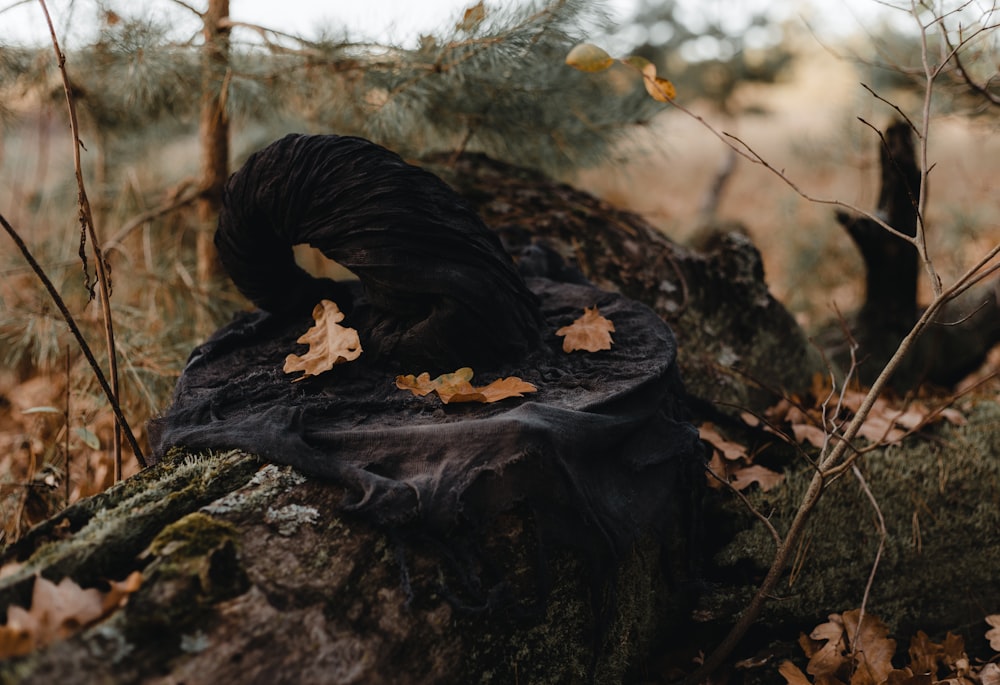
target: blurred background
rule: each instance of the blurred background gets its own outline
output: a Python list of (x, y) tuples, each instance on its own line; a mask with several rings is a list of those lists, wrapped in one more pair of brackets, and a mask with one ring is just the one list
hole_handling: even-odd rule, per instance
[[(808, 195), (873, 209), (879, 197), (878, 134), (895, 117), (932, 118), (927, 152), (933, 164), (927, 220), (932, 255), (946, 283), (1000, 239), (1000, 153), (995, 6), (970, 3), (894, 5), (876, 0), (842, 2), (649, 0), (534, 3), (408, 2), (330, 3), (221, 0), (50, 1), (79, 117), (84, 179), (111, 271), (123, 405), (141, 442), (145, 420), (163, 410), (189, 351), (244, 303), (207, 256), (222, 181), (254, 150), (291, 131), (364, 135), (415, 160), (435, 152), (476, 151), (562, 179), (643, 216), (677, 242), (694, 242), (709, 230), (744, 230), (762, 250), (770, 288), (808, 331), (861, 304), (862, 262), (827, 204), (808, 202), (774, 174), (735, 155), (719, 135), (736, 136)], [(65, 505), (112, 483), (112, 418), (102, 394), (50, 299), (6, 236), (0, 263), (0, 544)], [(82, 266), (71, 134), (63, 86), (43, 13), (37, 1), (0, 4), (0, 211), (41, 262), (96, 350), (103, 344), (100, 304), (90, 300), (84, 280), (93, 278), (93, 257)], [(678, 108), (649, 99), (635, 73), (621, 64), (596, 75), (565, 66), (568, 49), (582, 41), (598, 44), (615, 56), (642, 55), (676, 86)], [(946, 63), (927, 98), (925, 62)], [(959, 44), (963, 74), (946, 59)], [(125, 476), (137, 469), (126, 457)]]

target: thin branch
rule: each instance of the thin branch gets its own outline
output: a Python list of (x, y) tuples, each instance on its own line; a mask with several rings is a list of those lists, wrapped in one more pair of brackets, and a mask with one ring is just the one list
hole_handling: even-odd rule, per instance
[(0, 214), (0, 223), (15, 243), (32, 269), (44, 286), (66, 322), (93, 371), (112, 408), (116, 418), (122, 427), (128, 441), (139, 464), (143, 468), (147, 467), (142, 451), (127, 422), (114, 393), (88, 344), (82, 334), (74, 318), (52, 282), (35, 259), (20, 236), (2, 214)]
[(919, 129), (899, 106), (880, 95), (872, 88), (861, 81), (860, 85), (874, 97), (885, 104), (893, 108), (908, 125), (913, 132), (919, 137), (921, 133)]
[[(117, 358), (114, 341), (114, 333), (110, 300), (110, 282), (109, 269), (101, 249), (84, 183), (80, 153), (82, 142), (80, 138), (78, 120), (70, 80), (65, 66), (66, 58), (59, 45), (58, 39), (45, 0), (38, 0), (49, 28), (53, 47), (62, 79), (70, 120), (73, 141), (74, 165), (78, 189), (79, 218), (82, 228), (80, 250), (86, 272), (85, 238), (89, 235), (94, 253), (104, 322), (112, 394), (116, 402), (119, 396)], [(114, 433), (114, 459), (115, 481), (121, 480), (122, 472), (121, 437), (122, 424), (116, 411)]]
[(766, 528), (771, 535), (775, 543), (776, 547), (780, 548), (782, 541), (781, 535), (766, 516), (755, 507), (746, 496), (729, 481), (713, 471), (707, 464), (705, 468), (707, 473), (725, 487), (732, 493), (739, 498), (752, 515), (758, 519)]
[(200, 18), (204, 18), (204, 13), (191, 5), (187, 3), (182, 0), (170, 0), (175, 4), (183, 8), (188, 10)]
[(924, 96), (923, 100), (920, 143), (920, 159), (919, 166), (921, 174), (917, 206), (916, 204), (917, 215), (915, 243), (931, 284), (932, 291), (936, 297), (942, 293), (942, 282), (934, 267), (927, 249), (926, 232), (923, 218), (926, 214), (926, 206), (928, 198), (928, 184), (930, 169), (928, 147), (928, 140), (931, 112), (931, 103), (935, 79), (940, 70), (932, 70), (928, 62), (927, 27), (920, 23), (915, 0), (911, 0), (911, 13), (920, 26), (921, 61), (925, 72)]
[(884, 549), (887, 536), (887, 530), (883, 514), (877, 501), (858, 467), (854, 464), (852, 471), (873, 508), (877, 518), (879, 537), (879, 542), (875, 557), (873, 561), (860, 606), (858, 622), (858, 638), (852, 648), (852, 656), (862, 650), (860, 642), (861, 630), (872, 586)]

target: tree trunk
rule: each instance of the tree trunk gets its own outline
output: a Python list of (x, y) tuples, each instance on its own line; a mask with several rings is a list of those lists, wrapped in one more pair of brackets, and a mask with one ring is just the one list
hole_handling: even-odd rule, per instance
[(197, 275), (200, 286), (210, 291), (212, 284), (221, 274), (213, 241), (216, 220), (221, 204), (224, 186), (229, 172), (229, 126), (226, 108), (226, 93), (229, 77), (229, 27), (222, 22), (229, 16), (229, 0), (209, 0), (208, 8), (203, 17), (203, 38), (201, 100), (199, 132), (201, 155), (201, 181), (202, 193), (197, 203), (197, 214), (200, 225), (197, 241)]
[[(864, 262), (866, 277), (865, 302), (851, 322), (853, 336), (859, 346), (857, 374), (862, 383), (871, 384), (914, 325), (920, 313), (917, 300), (920, 259), (915, 245), (891, 233), (871, 219), (838, 211), (835, 216), (856, 244)], [(994, 279), (992, 283), (973, 289), (960, 299), (947, 305), (931, 328), (925, 332), (891, 380), (895, 389), (904, 393), (926, 381), (943, 386), (952, 386), (982, 363), (990, 349), (1000, 341), (1000, 281)], [(902, 235), (916, 237), (918, 219), (917, 204), (920, 193), (920, 174), (912, 129), (909, 124), (898, 121), (886, 128), (880, 153), (881, 185), (876, 213)], [(845, 369), (850, 362), (847, 345), (832, 342), (843, 339), (839, 329), (822, 335), (834, 358)]]

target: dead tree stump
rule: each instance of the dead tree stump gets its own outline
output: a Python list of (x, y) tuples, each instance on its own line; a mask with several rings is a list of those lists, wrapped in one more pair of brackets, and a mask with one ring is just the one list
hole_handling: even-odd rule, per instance
[[(853, 335), (859, 346), (858, 378), (870, 385), (916, 322), (920, 312), (917, 299), (920, 257), (914, 244), (886, 230), (872, 219), (838, 211), (835, 218), (846, 230), (858, 248), (864, 262), (866, 276), (864, 304), (850, 322)], [(948, 305), (904, 361), (892, 380), (893, 386), (900, 391), (911, 389), (925, 381), (944, 386), (951, 386), (981, 364), (990, 348), (1000, 341), (1000, 300), (998, 296), (998, 280), (991, 284), (975, 289), (959, 300)], [(921, 177), (911, 125), (898, 120), (889, 126), (883, 136), (880, 151), (881, 186), (876, 214), (899, 233), (912, 238), (916, 236)], [(850, 363), (845, 346), (832, 344), (835, 358), (845, 367)], [(823, 335), (824, 340), (831, 341), (838, 336), (834, 333)]]

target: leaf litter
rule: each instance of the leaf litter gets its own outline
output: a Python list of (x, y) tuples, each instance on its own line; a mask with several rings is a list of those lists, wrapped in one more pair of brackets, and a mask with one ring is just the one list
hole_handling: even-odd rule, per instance
[[(890, 637), (887, 625), (876, 616), (855, 609), (841, 614), (831, 614), (826, 622), (816, 626), (809, 635), (801, 634), (798, 642), (808, 661), (804, 671), (790, 660), (783, 661), (777, 670), (788, 685), (1000, 685), (1000, 667), (995, 663), (997, 655), (987, 662), (974, 664), (966, 652), (964, 638), (949, 631), (941, 642), (936, 642), (921, 630), (910, 640), (906, 665), (898, 668), (893, 664), (897, 643)], [(984, 618), (992, 628), (985, 634), (994, 652), (1000, 651), (1000, 615), (991, 615)]]

